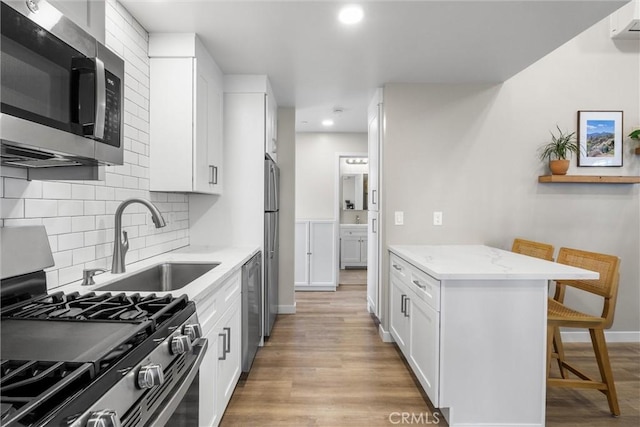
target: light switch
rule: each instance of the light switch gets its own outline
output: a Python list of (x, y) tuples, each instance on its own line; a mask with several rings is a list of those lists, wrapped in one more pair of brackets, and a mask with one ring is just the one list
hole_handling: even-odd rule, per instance
[(402, 211), (395, 211), (395, 217), (394, 215), (395, 221), (395, 225), (403, 225), (404, 223), (404, 212)]
[(439, 211), (434, 211), (433, 214), (433, 225), (437, 226), (441, 226), (443, 222), (443, 213)]

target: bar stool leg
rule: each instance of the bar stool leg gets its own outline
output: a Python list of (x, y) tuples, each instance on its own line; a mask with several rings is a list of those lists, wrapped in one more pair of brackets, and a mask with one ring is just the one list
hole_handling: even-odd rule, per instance
[(603, 329), (589, 329), (594, 351), (603, 383), (608, 387), (603, 391), (607, 398), (611, 413), (615, 416), (620, 416), (620, 411), (616, 391), (605, 339)]

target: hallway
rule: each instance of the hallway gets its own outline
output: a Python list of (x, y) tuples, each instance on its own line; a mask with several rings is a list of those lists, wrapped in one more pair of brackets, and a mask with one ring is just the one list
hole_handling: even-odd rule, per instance
[(297, 313), (291, 316), (285, 315), (279, 316), (271, 337), (257, 355), (251, 372), (246, 380), (240, 380), (220, 426), (325, 426), (329, 427), (348, 426), (389, 426), (390, 419), (400, 418), (397, 413), (408, 412), (432, 421), (434, 416), (426, 413), (428, 406), (395, 346), (381, 341), (370, 315), (366, 311), (366, 285), (343, 285), (335, 292), (296, 292)]

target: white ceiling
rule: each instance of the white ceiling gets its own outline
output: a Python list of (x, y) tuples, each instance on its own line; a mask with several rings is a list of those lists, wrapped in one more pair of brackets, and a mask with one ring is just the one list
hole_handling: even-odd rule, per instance
[[(296, 108), (296, 131), (301, 132), (333, 131), (342, 132), (366, 132), (366, 107), (375, 89), (387, 82), (497, 82), (506, 80), (625, 4), (629, 0), (536, 0), (514, 1), (505, 0), (391, 1), (362, 0), (358, 2), (364, 9), (364, 20), (355, 26), (346, 27), (337, 21), (338, 10), (345, 4), (355, 2), (288, 0), (119, 0), (148, 32), (196, 32), (225, 74), (265, 74), (269, 76), (278, 105)], [(335, 124), (330, 130), (319, 125), (323, 118), (334, 118)], [(339, 116), (332, 113), (336, 106), (344, 110)]]

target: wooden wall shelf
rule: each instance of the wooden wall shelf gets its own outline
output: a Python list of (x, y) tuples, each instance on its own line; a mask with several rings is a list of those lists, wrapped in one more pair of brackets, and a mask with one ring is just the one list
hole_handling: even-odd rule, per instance
[(640, 184), (640, 176), (602, 176), (580, 175), (547, 175), (538, 177), (538, 182), (543, 183), (595, 183), (618, 184)]

